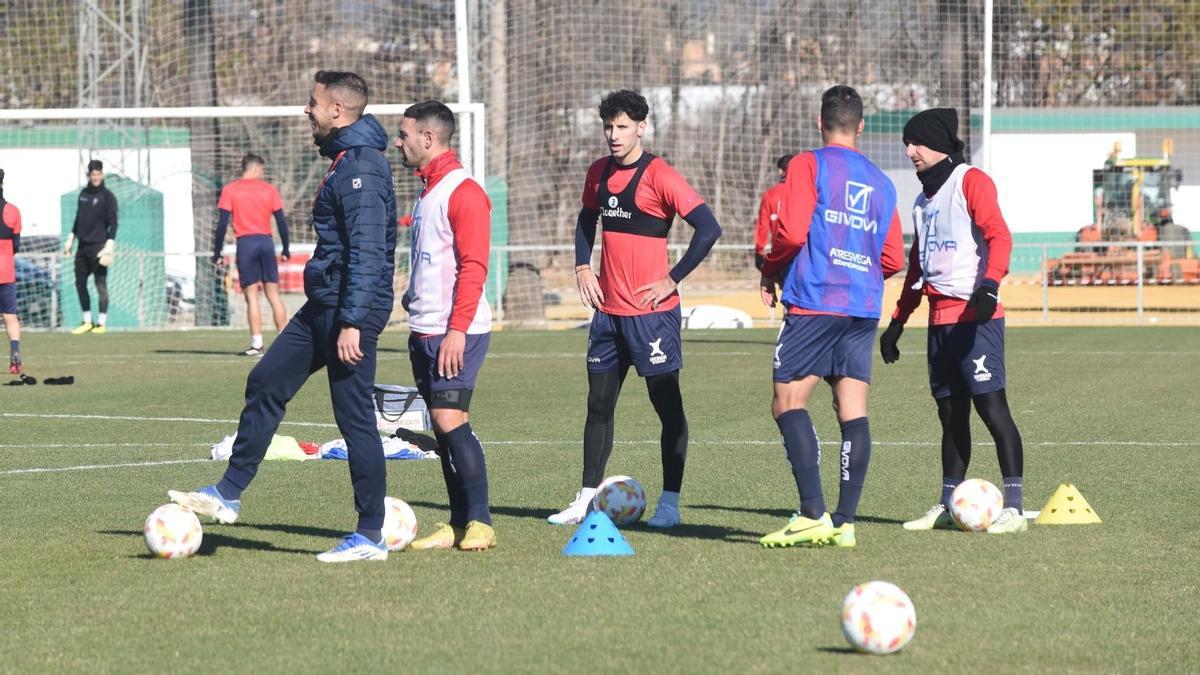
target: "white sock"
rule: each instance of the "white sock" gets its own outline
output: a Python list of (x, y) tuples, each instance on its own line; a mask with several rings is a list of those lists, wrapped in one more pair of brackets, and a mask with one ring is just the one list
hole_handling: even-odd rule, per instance
[(251, 335), (251, 345), (253, 348), (260, 349), (263, 347), (263, 337), (260, 333), (259, 335)]
[(91, 323), (92, 319), (91, 310), (84, 310), (82, 313), (82, 323)]
[(590, 488), (584, 487), (580, 489), (579, 501), (584, 501), (591, 502), (597, 492), (597, 488)]
[(106, 312), (100, 312), (98, 316), (98, 325), (105, 325), (107, 316)]
[(679, 500), (680, 493), (676, 492), (670, 492), (664, 491), (661, 495), (658, 502), (659, 506), (668, 505), (678, 510)]

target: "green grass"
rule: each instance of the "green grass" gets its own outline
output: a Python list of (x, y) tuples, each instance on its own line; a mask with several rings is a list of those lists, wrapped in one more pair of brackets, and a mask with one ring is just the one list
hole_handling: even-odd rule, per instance
[[(999, 537), (948, 532), (908, 533), (898, 524), (931, 506), (939, 490), (938, 425), (925, 382), (923, 331), (907, 331), (898, 365), (876, 364), (871, 416), (875, 452), (861, 508), (857, 550), (762, 550), (755, 539), (784, 523), (797, 498), (768, 408), (773, 331), (686, 333), (684, 387), (692, 437), (680, 529), (662, 533), (635, 526), (624, 532), (638, 554), (625, 559), (572, 559), (560, 554), (572, 531), (547, 525), (543, 517), (565, 504), (579, 486), (584, 333), (497, 333), (474, 400), (472, 423), (487, 449), (499, 549), (484, 554), (402, 552), (382, 564), (322, 566), (311, 557), (352, 527), (355, 516), (344, 462), (267, 463), (244, 500), (243, 520), (234, 526), (207, 525), (201, 554), (188, 560), (161, 561), (145, 555), (140, 525), (171, 488), (189, 488), (216, 480), (224, 466), (214, 462), (147, 464), (207, 457), (208, 445), (234, 430), (249, 360), (226, 355), (244, 346), (242, 333), (113, 334), (106, 336), (26, 335), (26, 369), (36, 377), (74, 374), (76, 385), (0, 388), (0, 557), (4, 572), (0, 605), (0, 670), (128, 672), (198, 669), (221, 671), (399, 671), (938, 672), (1197, 672), (1200, 668), (1197, 578), (1200, 556), (1190, 520), (1197, 510), (1200, 331), (1161, 329), (1030, 329), (1009, 331), (1010, 400), (1026, 444), (1026, 507), (1037, 510), (1059, 483), (1074, 482), (1105, 522), (1097, 526), (1032, 527), (1026, 535)], [(918, 633), (904, 652), (884, 658), (849, 653), (840, 631), (840, 602), (851, 585), (871, 579), (889, 579), (908, 591), (918, 609)], [(617, 445), (608, 470), (641, 478), (653, 500), (659, 491), (658, 429), (641, 382), (631, 377), (618, 411)], [(412, 503), (424, 531), (446, 515), (444, 490), (437, 462), (389, 462), (389, 492)], [(282, 433), (319, 442), (336, 436), (332, 421), (323, 373), (292, 402)], [(379, 381), (409, 382), (403, 334), (385, 335)], [(978, 421), (973, 476), (999, 480), (995, 456)], [(838, 435), (825, 390), (813, 404), (815, 424), (827, 444)], [(831, 461), (824, 484), (836, 492)]]

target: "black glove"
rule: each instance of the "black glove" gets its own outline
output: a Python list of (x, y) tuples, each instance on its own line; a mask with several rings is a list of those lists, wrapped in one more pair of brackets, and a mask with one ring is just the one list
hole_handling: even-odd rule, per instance
[(998, 283), (988, 279), (984, 279), (972, 294), (966, 306), (975, 308), (976, 314), (975, 320), (978, 325), (990, 320), (994, 314), (998, 303)]
[(898, 320), (893, 319), (880, 337), (880, 351), (883, 361), (888, 364), (896, 362), (900, 356), (900, 351), (898, 348), (898, 341), (904, 329), (904, 324)]
[(402, 295), (401, 301), (402, 307), (407, 313), (411, 302), (411, 297), (406, 293)]
[(755, 258), (755, 268), (761, 272), (764, 266), (765, 262), (765, 256), (756, 253)]

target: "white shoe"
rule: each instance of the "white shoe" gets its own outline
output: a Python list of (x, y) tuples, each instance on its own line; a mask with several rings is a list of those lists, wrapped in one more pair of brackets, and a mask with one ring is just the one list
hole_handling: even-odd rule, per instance
[(335, 563), (365, 561), (385, 561), (388, 556), (388, 549), (383, 542), (375, 543), (359, 533), (351, 533), (343, 538), (336, 547), (330, 550), (317, 555), (316, 560), (325, 563)]
[(590, 510), (595, 489), (581, 489), (576, 495), (573, 501), (563, 510), (546, 518), (548, 523), (556, 525), (578, 524), (584, 519)]
[(653, 517), (646, 522), (647, 526), (655, 528), (665, 529), (674, 527), (681, 524), (681, 517), (678, 508), (672, 505), (660, 502), (657, 506)]
[(930, 508), (922, 517), (903, 523), (903, 529), (910, 530), (953, 529), (954, 526), (952, 516), (943, 504), (939, 503)]
[(1013, 507), (1003, 509), (998, 517), (988, 526), (987, 531), (990, 534), (998, 534), (1022, 532), (1028, 530), (1028, 522), (1024, 515), (1019, 510)]

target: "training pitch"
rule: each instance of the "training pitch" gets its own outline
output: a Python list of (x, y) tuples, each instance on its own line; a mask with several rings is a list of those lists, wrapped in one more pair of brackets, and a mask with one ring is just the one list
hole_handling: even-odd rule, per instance
[[(498, 549), (483, 553), (403, 551), (383, 562), (328, 566), (313, 560), (355, 524), (345, 462), (266, 462), (243, 501), (242, 519), (231, 527), (206, 522), (200, 554), (185, 560), (153, 560), (142, 543), (142, 522), (172, 488), (192, 488), (216, 481), (225, 464), (209, 460), (209, 445), (234, 432), (251, 359), (232, 355), (244, 346), (244, 331), (23, 336), (26, 371), (37, 378), (74, 374), (75, 385), (0, 387), (0, 555), (5, 570), (0, 606), (0, 670), (122, 672), (181, 670), (239, 671), (764, 672), (1196, 672), (1200, 670), (1199, 551), (1190, 523), (1200, 504), (1196, 418), (1200, 405), (1200, 332), (1192, 328), (1033, 328), (1008, 331), (1009, 400), (1025, 443), (1025, 508), (1037, 511), (1060, 483), (1074, 483), (1105, 522), (1086, 526), (1031, 526), (1027, 533), (1003, 536), (903, 531), (899, 524), (932, 506), (940, 486), (939, 429), (926, 381), (924, 330), (905, 331), (900, 362), (889, 367), (876, 360), (870, 410), (873, 456), (858, 519), (857, 549), (761, 549), (757, 537), (783, 525), (798, 499), (769, 409), (774, 331), (685, 331), (683, 385), (691, 442), (681, 506), (685, 525), (662, 533), (638, 525), (623, 530), (637, 555), (625, 559), (567, 558), (560, 553), (575, 528), (549, 526), (544, 518), (568, 502), (580, 484), (586, 332), (497, 332), (472, 403), (471, 421), (487, 452)], [(840, 633), (841, 599), (854, 584), (875, 578), (906, 589), (917, 610), (917, 635), (901, 653), (883, 658), (852, 653)], [(631, 474), (645, 485), (652, 508), (661, 488), (657, 423), (641, 381), (630, 375), (617, 412), (616, 445), (607, 474)], [(424, 535), (448, 515), (438, 461), (389, 462), (389, 493), (412, 504)], [(280, 433), (319, 443), (336, 437), (324, 373), (319, 373), (291, 404)], [(811, 407), (826, 459), (823, 468), (827, 500), (836, 503), (837, 425), (823, 387)], [(378, 382), (410, 384), (405, 332), (393, 329), (382, 337)], [(1000, 480), (990, 436), (976, 418), (971, 477)]]

